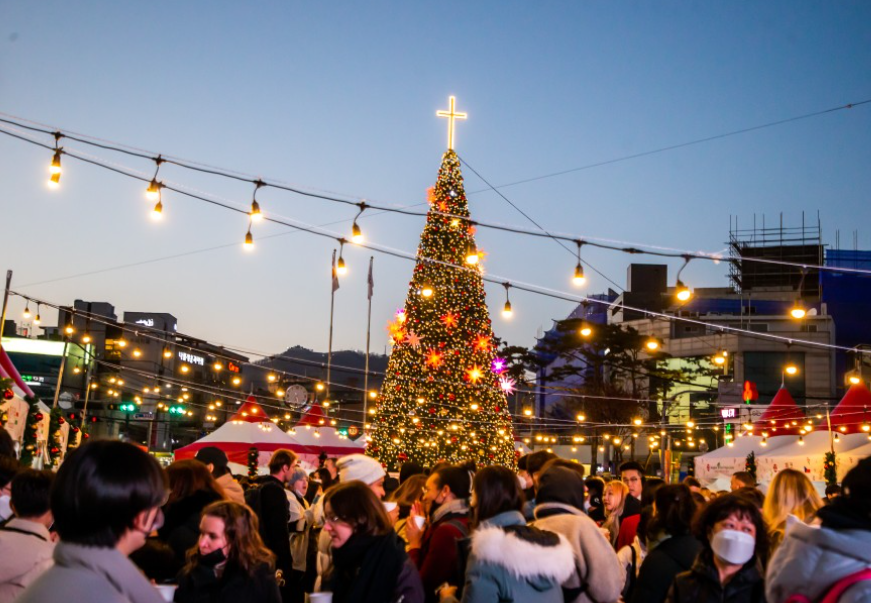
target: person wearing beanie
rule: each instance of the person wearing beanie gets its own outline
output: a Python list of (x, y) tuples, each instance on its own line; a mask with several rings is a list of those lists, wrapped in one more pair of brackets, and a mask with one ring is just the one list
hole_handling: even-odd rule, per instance
[(352, 454), (339, 459), (337, 465), (340, 481), (344, 483), (355, 480), (360, 481), (369, 486), (379, 499), (383, 498), (385, 494), (383, 485), (386, 474), (385, 470), (377, 460), (362, 454)]
[[(795, 594), (818, 602), (833, 588), (850, 576), (871, 567), (871, 465), (871, 456), (861, 461), (847, 473), (842, 483), (842, 495), (818, 511), (817, 516), (821, 523), (820, 527), (811, 526), (799, 521), (788, 522), (784, 540), (768, 564), (765, 586), (766, 599), (770, 603), (782, 603)], [(871, 601), (871, 579), (865, 579), (849, 587), (838, 600), (844, 602)]]
[(585, 496), (585, 482), (578, 472), (566, 467), (552, 466), (540, 473), (536, 499), (535, 520), (531, 525), (539, 529), (563, 535), (574, 550), (575, 569), (570, 579), (562, 584), (566, 602), (583, 603), (595, 601), (615, 601), (619, 599), (625, 582), (625, 571), (613, 548), (594, 522), (583, 511)]
[[(384, 482), (386, 472), (381, 464), (376, 460), (363, 454), (352, 454), (340, 458), (336, 463), (340, 483), (347, 483), (351, 481), (359, 481), (367, 485), (379, 500), (385, 497)], [(317, 568), (317, 578), (315, 582), (315, 591), (320, 590), (324, 576), (329, 574), (332, 569), (332, 553), (330, 544), (331, 540), (329, 533), (323, 529), (318, 537)], [(323, 506), (326, 495), (318, 501), (318, 507), (313, 514), (323, 516)]]
[(233, 477), (228, 467), (228, 458), (224, 451), (219, 448), (212, 446), (201, 448), (195, 455), (195, 459), (206, 465), (220, 487), (222, 488), (227, 499), (240, 504), (245, 504), (244, 490), (241, 486)]

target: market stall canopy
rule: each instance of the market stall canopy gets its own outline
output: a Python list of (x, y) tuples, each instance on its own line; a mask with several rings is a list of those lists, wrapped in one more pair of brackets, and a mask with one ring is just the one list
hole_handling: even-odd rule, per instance
[[(785, 387), (781, 386), (769, 405), (757, 422), (753, 424), (754, 433), (760, 435), (764, 432), (770, 436), (779, 435), (798, 435), (802, 425), (806, 420), (805, 414)], [(799, 425), (792, 425), (793, 421)]]
[(867, 437), (863, 434), (840, 435), (837, 442), (833, 441), (835, 436), (831, 432), (819, 430), (793, 439), (790, 444), (757, 454), (757, 475), (760, 482), (769, 483), (778, 471), (789, 467), (802, 472), (815, 482), (825, 482), (824, 468), (825, 456), (834, 447), (838, 460), (838, 474), (840, 480), (852, 465), (845, 464), (844, 453), (868, 443)]
[[(851, 386), (837, 406), (830, 414), (831, 428), (845, 434), (863, 433), (862, 425), (868, 421), (867, 409), (871, 404), (871, 394), (865, 384), (861, 382)], [(819, 428), (827, 428), (825, 417), (819, 424)]]

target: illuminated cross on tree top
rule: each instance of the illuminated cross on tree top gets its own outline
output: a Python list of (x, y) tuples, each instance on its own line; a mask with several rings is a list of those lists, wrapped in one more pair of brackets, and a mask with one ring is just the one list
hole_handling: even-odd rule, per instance
[(449, 103), (450, 107), (448, 111), (442, 110), (437, 111), (437, 117), (444, 117), (448, 118), (449, 127), (448, 128), (448, 150), (453, 150), (454, 131), (455, 125), (455, 119), (467, 119), (467, 113), (459, 113), (455, 112), (455, 96), (449, 96)]

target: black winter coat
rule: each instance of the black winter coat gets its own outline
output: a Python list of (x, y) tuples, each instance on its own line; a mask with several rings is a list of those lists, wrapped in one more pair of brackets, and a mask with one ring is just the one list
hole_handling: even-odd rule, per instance
[(264, 564), (257, 569), (253, 577), (250, 576), (240, 568), (228, 564), (220, 578), (217, 577), (213, 568), (198, 565), (188, 574), (183, 573), (179, 575), (179, 584), (174, 596), (175, 603), (281, 603), (282, 600), (275, 577), (275, 572)]
[(208, 505), (222, 498), (215, 493), (202, 490), (169, 504), (164, 508), (165, 522), (158, 532), (159, 539), (169, 545), (175, 555), (177, 562), (184, 564), (186, 552), (198, 543), (199, 535), (199, 527), (202, 510)]
[(690, 534), (678, 536), (673, 536), (663, 541), (649, 552), (642, 563), (629, 603), (663, 603), (677, 574), (687, 571), (692, 567), (696, 557), (702, 551), (702, 544)]
[(720, 583), (719, 573), (714, 563), (710, 553), (701, 553), (690, 570), (679, 574), (675, 579), (667, 596), (666, 603), (765, 603), (764, 580), (761, 570), (761, 566), (755, 557), (749, 562), (724, 585)]

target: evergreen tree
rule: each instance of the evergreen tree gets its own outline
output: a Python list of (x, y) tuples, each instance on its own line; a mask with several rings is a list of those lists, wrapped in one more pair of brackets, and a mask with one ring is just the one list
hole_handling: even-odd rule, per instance
[(452, 462), (471, 459), (480, 464), (496, 464), (513, 467), (515, 463), (513, 429), (505, 392), (511, 389), (512, 378), (504, 373), (507, 364), (495, 354), (497, 348), (485, 299), (481, 270), (458, 158), (454, 150), (448, 150), (443, 157), (436, 185), (429, 193), (430, 206), (404, 308), (398, 312), (390, 327), (393, 348), (382, 387), (379, 405), (367, 419), (372, 423), (372, 433), (367, 452), (394, 471), (408, 459), (429, 466), (442, 459)]

